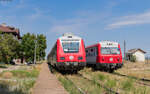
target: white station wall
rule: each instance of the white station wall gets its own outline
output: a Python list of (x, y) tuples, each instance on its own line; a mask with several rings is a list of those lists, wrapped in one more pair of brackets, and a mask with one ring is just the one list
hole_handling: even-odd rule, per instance
[(139, 51), (138, 51), (133, 54), (136, 56), (136, 60), (140, 62), (144, 62), (145, 60), (145, 54), (143, 52)]

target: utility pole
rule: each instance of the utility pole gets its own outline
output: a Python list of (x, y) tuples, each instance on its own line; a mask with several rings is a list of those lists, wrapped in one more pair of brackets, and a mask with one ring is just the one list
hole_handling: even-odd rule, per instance
[(126, 41), (124, 39), (124, 60), (126, 60)]
[(36, 64), (36, 54), (37, 42), (37, 35), (34, 42), (35, 42), (35, 43), (34, 56), (34, 64)]

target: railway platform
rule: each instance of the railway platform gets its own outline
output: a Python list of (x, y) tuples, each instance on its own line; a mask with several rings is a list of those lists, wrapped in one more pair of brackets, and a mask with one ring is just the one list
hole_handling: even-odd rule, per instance
[(47, 63), (43, 63), (42, 66), (42, 68), (38, 78), (33, 89), (33, 90), (32, 94), (69, 94), (64, 88), (54, 75), (49, 71), (48, 64)]

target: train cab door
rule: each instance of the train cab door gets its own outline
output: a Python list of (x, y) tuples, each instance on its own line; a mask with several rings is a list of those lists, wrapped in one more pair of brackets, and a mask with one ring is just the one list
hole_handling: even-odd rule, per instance
[(88, 62), (92, 63), (90, 64), (95, 64), (96, 63), (97, 55), (97, 47), (93, 47), (89, 48), (89, 53)]

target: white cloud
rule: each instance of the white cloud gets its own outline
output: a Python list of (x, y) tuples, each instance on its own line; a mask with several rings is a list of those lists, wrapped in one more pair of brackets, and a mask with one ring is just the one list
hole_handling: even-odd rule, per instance
[(146, 12), (139, 14), (132, 15), (120, 17), (116, 19), (115, 20), (113, 23), (107, 25), (106, 28), (107, 29), (111, 29), (120, 28), (126, 26), (134, 25), (141, 24), (150, 24), (150, 11)]

